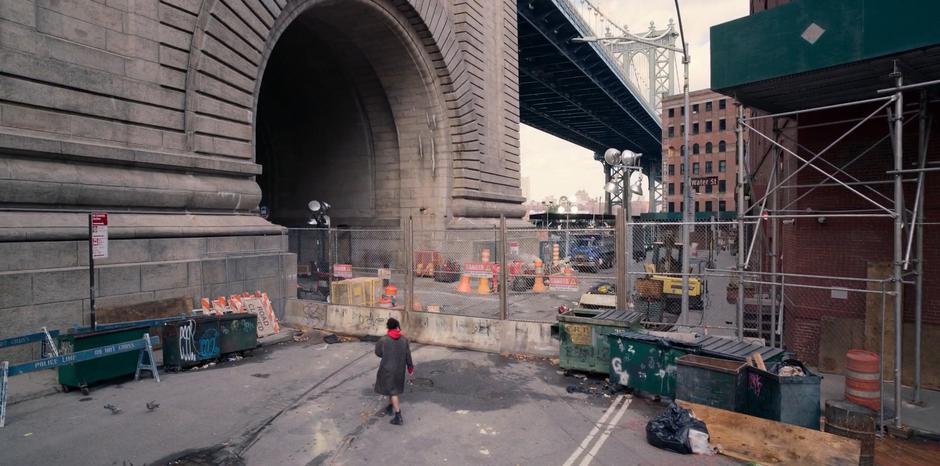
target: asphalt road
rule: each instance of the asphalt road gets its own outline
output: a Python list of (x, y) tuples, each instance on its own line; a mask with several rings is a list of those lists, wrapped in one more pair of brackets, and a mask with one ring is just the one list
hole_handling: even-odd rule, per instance
[[(548, 361), (521, 361), (496, 355), (425, 346), (413, 347), (417, 371), (403, 399), (404, 427), (392, 426), (381, 412), (385, 401), (371, 391), (377, 361), (369, 343), (353, 342), (328, 345), (312, 341), (268, 347), (241, 361), (178, 374), (165, 374), (162, 383), (145, 380), (95, 388), (87, 398), (78, 393), (52, 395), (15, 404), (8, 408), (7, 427), (0, 429), (0, 464), (86, 465), (201, 464), (255, 465), (360, 464), (617, 464), (737, 464), (721, 456), (684, 456), (654, 448), (645, 442), (645, 424), (662, 406), (639, 398), (568, 393), (565, 388), (582, 380), (562, 374)], [(144, 404), (154, 400), (161, 406), (151, 412)], [(106, 404), (122, 409), (120, 414), (111, 414)]]

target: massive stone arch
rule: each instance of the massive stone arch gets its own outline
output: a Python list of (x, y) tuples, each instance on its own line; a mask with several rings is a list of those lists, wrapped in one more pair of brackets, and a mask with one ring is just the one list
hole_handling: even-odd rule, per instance
[[(380, 225), (419, 211), (438, 220), (432, 223), (443, 226), (444, 218), (453, 214), (450, 201), (453, 194), (480, 188), (480, 176), (465, 168), (480, 158), (477, 125), (472, 111), (474, 97), (449, 12), (441, 2), (390, 0), (354, 0), (342, 2), (327, 0), (265, 1), (208, 0), (202, 3), (188, 61), (185, 123), (188, 148), (197, 153), (224, 158), (253, 159), (258, 153), (258, 108), (266, 66), (281, 36), (300, 21), (306, 23), (313, 39), (323, 45), (355, 49), (353, 55), (338, 54), (346, 67), (355, 67), (357, 58), (372, 70), (373, 80), (384, 90), (401, 93), (399, 77), (406, 76), (420, 80), (427, 103), (420, 105), (425, 111), (402, 112), (409, 103), (401, 100), (402, 96), (388, 96), (395, 129), (395, 142), (407, 164), (396, 167), (378, 164), (368, 169), (398, 172), (399, 212), (374, 211)], [(355, 86), (361, 91), (370, 77), (357, 75)], [(388, 62), (389, 56), (399, 56), (399, 68)], [(375, 134), (377, 145), (390, 144)], [(359, 14), (373, 20), (367, 23), (359, 21)], [(367, 106), (363, 112), (381, 118)], [(406, 52), (410, 63), (400, 63)], [(449, 161), (458, 160), (456, 172)], [(368, 28), (380, 28), (377, 35)], [(381, 195), (382, 186), (374, 193)], [(419, 89), (412, 83), (409, 89)]]

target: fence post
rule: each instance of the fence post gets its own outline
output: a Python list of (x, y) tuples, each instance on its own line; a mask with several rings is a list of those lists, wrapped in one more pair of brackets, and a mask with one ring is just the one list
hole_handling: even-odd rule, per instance
[(738, 248), (737, 258), (738, 266), (738, 295), (736, 323), (737, 327), (737, 336), (739, 340), (743, 340), (744, 336), (745, 285), (744, 281), (745, 257), (745, 240), (746, 234), (744, 216), (746, 211), (745, 206), (745, 159), (743, 135), (743, 108), (740, 104), (736, 104), (737, 108), (736, 129), (737, 178), (736, 189), (737, 199), (736, 199), (738, 230), (737, 244)]
[(507, 232), (505, 215), (501, 214), (499, 226), (499, 241), (498, 250), (500, 267), (499, 280), (500, 320), (504, 320), (508, 319), (508, 294), (507, 290), (508, 280), (508, 269), (506, 248), (507, 246)]
[(622, 206), (614, 206), (615, 224), (615, 245), (616, 279), (617, 309), (627, 310), (627, 274), (626, 233), (626, 226), (624, 216), (624, 212)]
[(406, 274), (405, 278), (406, 288), (406, 308), (403, 316), (407, 319), (413, 309), (414, 303), (414, 290), (415, 286), (414, 273), (414, 224), (413, 217), (409, 216), (405, 241), (405, 252), (406, 256), (405, 260)]

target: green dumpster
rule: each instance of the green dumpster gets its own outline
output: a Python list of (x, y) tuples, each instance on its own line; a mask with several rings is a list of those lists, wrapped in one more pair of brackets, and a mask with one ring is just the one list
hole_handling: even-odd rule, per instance
[(642, 319), (642, 314), (619, 310), (598, 310), (576, 309), (557, 316), (561, 343), (559, 357), (559, 364), (563, 369), (567, 369), (599, 373), (608, 373), (610, 362), (610, 349), (607, 335), (622, 330), (637, 327)]
[(218, 317), (220, 328), (220, 338), (219, 343), (220, 353), (224, 355), (253, 349), (258, 346), (256, 325), (257, 319), (257, 315), (250, 313), (234, 313)]
[(738, 361), (746, 361), (747, 357), (752, 356), (755, 352), (760, 353), (765, 363), (769, 366), (784, 359), (787, 353), (780, 348), (770, 347), (726, 337), (708, 336), (704, 336), (696, 341), (700, 346), (700, 353), (707, 356)]
[(698, 344), (627, 330), (623, 330), (608, 335), (610, 354), (608, 366), (611, 381), (648, 394), (674, 398), (676, 390), (676, 360), (680, 357), (697, 352), (699, 348)]
[(677, 359), (677, 376), (676, 399), (688, 401), (704, 405), (737, 412), (744, 412), (746, 407), (745, 386), (745, 368), (746, 362), (688, 354)]
[(190, 319), (166, 323), (164, 327), (164, 337), (165, 341), (163, 346), (164, 366), (168, 368), (177, 370), (202, 364), (218, 359), (222, 353), (219, 345), (220, 337), (220, 325), (219, 318), (215, 316), (197, 316)]
[(802, 376), (780, 376), (775, 373), (775, 367), (768, 365), (771, 371), (764, 371), (752, 366), (747, 366), (746, 405), (745, 414), (817, 430), (820, 426), (820, 391), (821, 377), (813, 373), (798, 361), (785, 359), (781, 364), (799, 365), (806, 375)]
[[(133, 351), (58, 367), (58, 381), (65, 392), (75, 388), (81, 388), (84, 392), (89, 385), (103, 381), (133, 375), (136, 371), (139, 352)], [(99, 331), (80, 331), (59, 336), (60, 354), (69, 354), (79, 351), (142, 339), (150, 328), (146, 325)]]

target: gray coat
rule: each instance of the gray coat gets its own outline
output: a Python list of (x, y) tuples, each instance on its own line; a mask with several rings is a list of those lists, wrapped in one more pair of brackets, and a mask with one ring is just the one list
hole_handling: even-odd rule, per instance
[(414, 367), (411, 355), (409, 341), (403, 336), (396, 340), (387, 335), (380, 338), (375, 344), (375, 353), (381, 360), (377, 373), (375, 385), (375, 392), (382, 395), (401, 395), (404, 390), (406, 369)]

